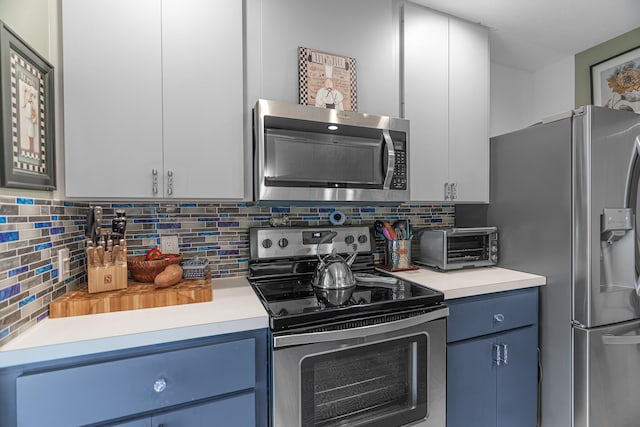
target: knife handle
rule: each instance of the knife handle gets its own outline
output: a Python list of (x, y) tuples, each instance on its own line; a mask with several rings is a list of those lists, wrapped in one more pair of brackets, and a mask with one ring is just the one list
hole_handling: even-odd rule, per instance
[(98, 262), (99, 266), (105, 266), (104, 262), (104, 258), (105, 252), (104, 246), (101, 245), (96, 248), (97, 258), (98, 256)]
[(95, 250), (93, 246), (89, 246), (86, 250), (87, 258), (87, 268), (91, 268), (95, 267), (95, 260), (94, 258), (95, 254)]

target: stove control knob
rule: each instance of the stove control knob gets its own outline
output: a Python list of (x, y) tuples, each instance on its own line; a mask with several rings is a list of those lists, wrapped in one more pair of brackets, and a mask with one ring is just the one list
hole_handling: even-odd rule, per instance
[(367, 236), (363, 234), (358, 237), (358, 242), (362, 244), (366, 243), (368, 239), (368, 237)]
[(287, 247), (289, 242), (288, 241), (286, 238), (283, 238), (278, 241), (278, 244), (280, 248), (284, 248)]
[(354, 236), (350, 235), (347, 235), (345, 238), (345, 243), (349, 245), (354, 243), (355, 239)]
[(262, 244), (263, 248), (267, 249), (271, 247), (272, 245), (272, 241), (270, 239), (266, 239), (262, 241)]

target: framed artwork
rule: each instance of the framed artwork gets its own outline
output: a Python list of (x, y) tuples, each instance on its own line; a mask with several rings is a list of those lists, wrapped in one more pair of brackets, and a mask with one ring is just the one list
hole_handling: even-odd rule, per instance
[(46, 60), (29, 46), (13, 31), (0, 21), (0, 98), (1, 102), (0, 117), (2, 121), (2, 149), (0, 153), (2, 168), (0, 175), (0, 185), (5, 187), (47, 190), (55, 189), (53, 68)]
[(354, 58), (329, 53), (299, 46), (299, 104), (310, 105), (325, 108), (332, 108), (338, 110), (357, 111), (357, 101), (356, 62)]
[(633, 111), (640, 114), (640, 47), (638, 47), (598, 63), (591, 66), (591, 76), (592, 104), (615, 109)]

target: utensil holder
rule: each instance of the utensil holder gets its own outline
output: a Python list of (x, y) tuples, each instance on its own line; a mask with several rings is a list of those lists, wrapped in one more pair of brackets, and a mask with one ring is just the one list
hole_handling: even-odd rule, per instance
[(411, 240), (396, 240), (387, 240), (385, 248), (385, 264), (394, 269), (407, 269), (411, 267)]

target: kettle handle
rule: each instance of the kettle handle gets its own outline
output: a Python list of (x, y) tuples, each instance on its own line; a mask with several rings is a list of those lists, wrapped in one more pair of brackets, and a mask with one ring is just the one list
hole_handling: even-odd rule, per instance
[(320, 255), (319, 247), (320, 245), (329, 241), (335, 237), (338, 233), (334, 231), (331, 231), (331, 232), (322, 237), (316, 246), (316, 254), (320, 263), (321, 266), (325, 266), (322, 258)]

